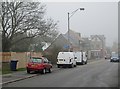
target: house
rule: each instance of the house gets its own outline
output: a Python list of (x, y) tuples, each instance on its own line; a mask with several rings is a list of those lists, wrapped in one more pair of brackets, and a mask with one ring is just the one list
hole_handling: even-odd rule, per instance
[[(71, 47), (72, 51), (78, 51), (82, 50), (81, 43), (82, 43), (81, 34), (77, 32), (70, 30), (69, 33), (69, 40), (71, 44), (70, 47), (71, 45), (70, 49)], [(68, 40), (68, 32), (65, 34), (62, 35)]]
[(70, 51), (79, 51), (83, 48), (80, 49), (80, 42), (82, 42), (81, 38), (81, 34), (73, 31), (71, 30), (70, 29), (69, 36), (69, 43), (68, 40), (68, 32), (65, 34), (60, 34), (51, 44), (46, 50), (46, 51), (52, 49), (56, 47), (61, 48), (62, 51), (68, 51), (69, 45), (70, 47)]
[(82, 40), (82, 45), (81, 43), (82, 49), (83, 51), (87, 51), (91, 50), (91, 40), (87, 37), (83, 37)]
[(98, 57), (103, 58), (105, 55), (106, 50), (104, 49), (106, 49), (105, 46), (106, 48), (105, 43), (106, 39), (104, 35), (91, 35), (90, 39), (91, 37), (91, 47), (92, 57), (95, 58), (97, 57), (98, 59)]
[(69, 36), (69, 42), (68, 39), (68, 32), (65, 34), (60, 34), (51, 44), (48, 48), (44, 50), (44, 54), (50, 58), (50, 60), (51, 58), (54, 63), (58, 60), (56, 58), (58, 53), (58, 52), (63, 51), (69, 51), (69, 47), (70, 49), (70, 51), (79, 51), (83, 48), (80, 48), (80, 42), (82, 42), (81, 39), (81, 34), (73, 31), (71, 30), (70, 29)]
[(51, 51), (57, 49), (61, 50), (62, 51), (67, 51), (68, 49), (68, 44), (70, 44), (70, 42), (68, 42), (68, 40), (62, 35), (64, 34), (60, 34), (51, 44), (49, 47), (44, 50), (46, 52), (44, 53), (51, 54)]

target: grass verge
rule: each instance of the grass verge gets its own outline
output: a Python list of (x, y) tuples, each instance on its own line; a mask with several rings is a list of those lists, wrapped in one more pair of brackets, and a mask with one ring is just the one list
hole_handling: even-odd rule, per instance
[(0, 69), (0, 72), (3, 72), (1, 73), (0, 74), (4, 74), (2, 75), (6, 74), (9, 74), (15, 72), (21, 71), (25, 71), (27, 69), (25, 68), (20, 68), (15, 71), (11, 71), (10, 67), (10, 63), (6, 62), (8, 63), (2, 63), (2, 69)]

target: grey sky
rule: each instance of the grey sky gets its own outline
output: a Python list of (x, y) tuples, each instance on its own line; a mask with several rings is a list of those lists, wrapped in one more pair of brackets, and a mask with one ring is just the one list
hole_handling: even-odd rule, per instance
[(74, 30), (72, 31), (80, 32), (82, 35), (82, 37), (88, 37), (95, 34), (102, 35), (102, 34), (105, 35), (106, 39), (106, 41), (107, 45), (111, 46), (113, 42), (118, 40), (118, 3), (116, 2), (47, 2), (43, 4), (46, 4), (47, 9), (46, 13), (47, 17), (51, 17), (52, 18), (56, 21), (59, 21), (58, 27), (59, 25), (59, 31), (62, 33), (66, 33), (67, 31), (67, 14), (68, 12), (72, 12), (77, 9), (81, 7), (83, 7), (86, 9), (83, 11), (77, 11), (74, 15), (70, 20), (70, 29)]

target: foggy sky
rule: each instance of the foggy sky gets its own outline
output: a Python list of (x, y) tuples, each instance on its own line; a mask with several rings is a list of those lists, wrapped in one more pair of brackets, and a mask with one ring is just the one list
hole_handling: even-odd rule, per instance
[(117, 41), (118, 39), (118, 3), (116, 2), (73, 2), (47, 2), (45, 3), (47, 8), (46, 13), (47, 18), (51, 17), (53, 19), (56, 21), (59, 21), (58, 25), (59, 29), (58, 30), (62, 33), (64, 34), (65, 33), (68, 31), (67, 24), (68, 24), (67, 19), (67, 13), (70, 12), (70, 13), (77, 9), (81, 7), (83, 7), (86, 9), (83, 11), (77, 11), (70, 19), (70, 29), (74, 31), (79, 32), (81, 33), (82, 37), (89, 37), (91, 35), (105, 35), (106, 39), (106, 42), (108, 46), (112, 46), (113, 41)]

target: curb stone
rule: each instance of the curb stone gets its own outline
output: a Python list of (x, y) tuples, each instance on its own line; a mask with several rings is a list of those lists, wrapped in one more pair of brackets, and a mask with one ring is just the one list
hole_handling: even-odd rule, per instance
[(39, 75), (37, 74), (29, 76), (21, 78), (19, 78), (14, 80), (6, 81), (8, 82), (3, 82), (2, 85), (3, 85), (14, 82), (26, 79), (31, 78)]

